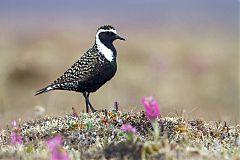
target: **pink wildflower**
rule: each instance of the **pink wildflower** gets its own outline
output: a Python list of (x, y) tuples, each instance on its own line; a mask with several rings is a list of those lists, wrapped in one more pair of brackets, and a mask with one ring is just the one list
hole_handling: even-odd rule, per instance
[(121, 130), (128, 133), (135, 133), (136, 132), (136, 128), (129, 124), (124, 124), (121, 126)]
[(12, 130), (11, 133), (10, 138), (11, 136), (11, 144), (21, 144), (22, 142), (22, 136), (18, 133), (16, 133), (16, 130)]
[(11, 123), (13, 127), (16, 127), (16, 120), (13, 120)]
[(69, 160), (69, 158), (67, 154), (67, 153), (62, 146), (62, 137), (59, 135), (56, 136), (52, 138), (47, 141), (48, 148), (50, 152), (51, 156), (51, 160)]
[(148, 120), (149, 119), (151, 121), (155, 119), (160, 116), (160, 112), (158, 102), (152, 97), (154, 96), (149, 96), (151, 97), (142, 97), (141, 101), (144, 106), (145, 110), (145, 114)]
[(13, 127), (11, 131), (10, 137), (11, 141), (11, 144), (14, 144), (12, 145), (17, 144), (21, 144), (22, 142), (21, 130), (20, 129), (16, 127), (16, 121), (15, 120), (11, 122), (11, 123)]

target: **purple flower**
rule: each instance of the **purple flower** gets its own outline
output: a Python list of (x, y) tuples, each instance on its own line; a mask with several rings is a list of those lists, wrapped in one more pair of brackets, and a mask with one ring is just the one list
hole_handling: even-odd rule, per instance
[(124, 124), (121, 126), (121, 130), (128, 133), (135, 133), (136, 132), (136, 128), (129, 124)]
[(11, 123), (13, 127), (11, 131), (10, 138), (11, 140), (11, 144), (15, 145), (16, 144), (21, 144), (22, 142), (21, 130), (20, 129), (16, 127), (16, 122), (14, 119)]
[(19, 133), (18, 134), (16, 130), (12, 130), (11, 133), (10, 137), (11, 139), (11, 144), (21, 144), (22, 142), (22, 137)]
[(47, 141), (48, 150), (50, 151), (51, 156), (51, 160), (69, 160), (69, 158), (67, 154), (67, 153), (62, 146), (62, 137), (60, 135), (56, 135), (56, 136), (52, 138)]
[(148, 120), (149, 119), (151, 121), (155, 119), (160, 116), (160, 112), (158, 102), (152, 97), (154, 96), (149, 96), (151, 97), (142, 97), (141, 101), (144, 106), (145, 110), (145, 114)]
[(13, 120), (11, 123), (13, 127), (16, 127), (16, 120)]

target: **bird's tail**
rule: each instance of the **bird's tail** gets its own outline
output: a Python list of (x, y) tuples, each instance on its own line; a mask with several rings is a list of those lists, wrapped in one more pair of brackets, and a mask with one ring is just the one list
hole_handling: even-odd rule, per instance
[(36, 90), (35, 96), (49, 91), (55, 89), (51, 86), (47, 86), (47, 87), (41, 89), (37, 91)]

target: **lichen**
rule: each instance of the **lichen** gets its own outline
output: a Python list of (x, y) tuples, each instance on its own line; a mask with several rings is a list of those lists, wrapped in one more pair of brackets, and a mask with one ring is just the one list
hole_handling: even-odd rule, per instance
[[(144, 112), (130, 113), (123, 113), (119, 111), (100, 111), (95, 113), (66, 114), (64, 117), (52, 117), (48, 116), (41, 118), (28, 121), (19, 124), (18, 128), (21, 132), (23, 143), (15, 145), (10, 145), (10, 138), (11, 128), (8, 126), (0, 131), (0, 159), (14, 158), (21, 159), (49, 159), (49, 154), (45, 141), (57, 134), (61, 135), (64, 141), (64, 147), (71, 159), (148, 159), (224, 159), (240, 159), (240, 125), (229, 126), (225, 123), (210, 123), (200, 120), (188, 120), (183, 117), (163, 117), (158, 119), (158, 123), (160, 135), (160, 139), (154, 142), (153, 131), (151, 124), (145, 116)], [(134, 141), (127, 141), (122, 130), (119, 128), (126, 123), (130, 124), (136, 128), (136, 133), (134, 133)]]

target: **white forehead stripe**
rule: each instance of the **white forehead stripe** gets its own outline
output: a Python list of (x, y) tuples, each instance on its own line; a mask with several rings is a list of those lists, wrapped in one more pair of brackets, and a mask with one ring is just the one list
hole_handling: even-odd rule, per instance
[(111, 62), (114, 58), (114, 56), (112, 50), (111, 50), (104, 45), (100, 40), (98, 36), (101, 32), (112, 32), (116, 34), (117, 34), (116, 30), (112, 29), (107, 30), (103, 29), (99, 29), (97, 33), (96, 34), (96, 42), (98, 50), (104, 55), (107, 60)]
[(96, 34), (96, 39), (100, 33), (103, 32), (112, 32), (116, 34), (117, 34), (116, 30), (114, 29), (109, 29), (107, 30), (103, 29), (99, 29)]

